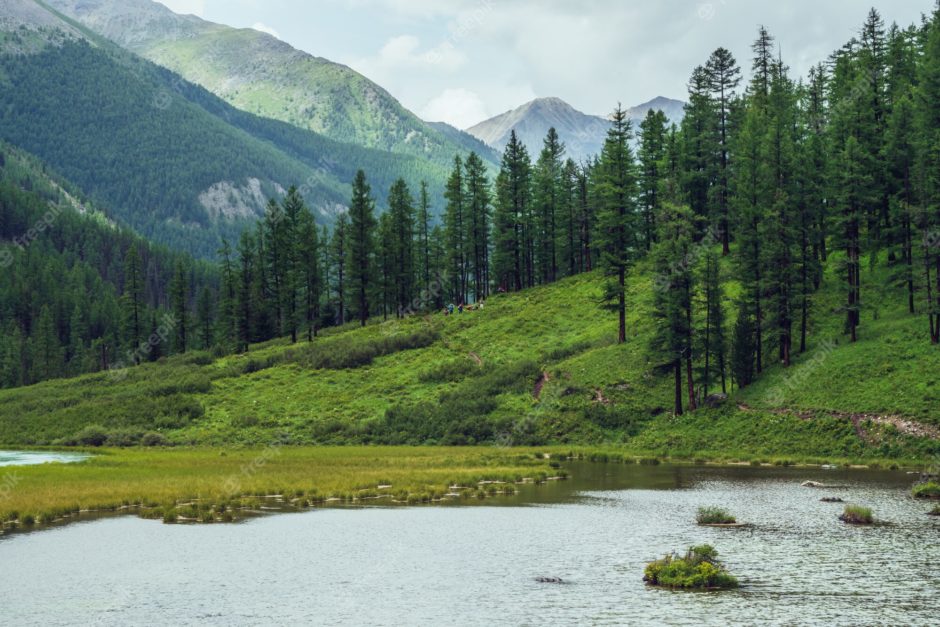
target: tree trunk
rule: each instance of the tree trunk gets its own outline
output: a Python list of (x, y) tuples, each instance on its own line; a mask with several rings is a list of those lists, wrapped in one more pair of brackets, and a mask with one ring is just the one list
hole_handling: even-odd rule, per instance
[(683, 414), (682, 389), (682, 377), (681, 360), (676, 359), (674, 363), (675, 390), (674, 407), (674, 412), (677, 416)]

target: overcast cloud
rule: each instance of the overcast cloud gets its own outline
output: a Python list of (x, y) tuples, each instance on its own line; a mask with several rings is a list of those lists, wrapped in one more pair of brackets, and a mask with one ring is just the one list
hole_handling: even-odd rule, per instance
[(719, 46), (729, 48), (748, 73), (751, 44), (759, 24), (765, 25), (776, 38), (785, 62), (800, 76), (857, 33), (871, 5), (879, 9), (887, 24), (909, 25), (934, 8), (933, 0), (856, 1), (848, 0), (787, 0), (771, 3), (731, 0), (383, 0), (161, 0), (172, 9), (238, 27), (255, 27), (312, 54), (347, 64), (386, 88), (407, 107), (428, 120), (444, 120), (463, 128), (541, 96), (557, 96), (588, 113), (607, 114), (619, 100), (629, 107), (660, 95), (682, 100), (690, 71)]

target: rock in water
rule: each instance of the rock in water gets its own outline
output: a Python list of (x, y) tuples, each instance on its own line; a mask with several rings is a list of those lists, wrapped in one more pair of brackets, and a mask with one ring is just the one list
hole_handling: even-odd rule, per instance
[(562, 579), (557, 577), (536, 577), (536, 581), (540, 583), (546, 583), (559, 584), (564, 583)]

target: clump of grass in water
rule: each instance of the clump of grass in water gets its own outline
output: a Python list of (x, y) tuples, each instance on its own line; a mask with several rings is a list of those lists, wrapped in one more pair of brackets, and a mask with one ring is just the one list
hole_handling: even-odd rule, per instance
[(667, 555), (663, 559), (650, 562), (645, 568), (643, 580), (651, 585), (679, 589), (694, 589), (705, 590), (730, 589), (738, 586), (738, 580), (729, 573), (717, 558), (719, 553), (709, 545), (692, 546), (682, 557), (675, 554)]
[(696, 520), (698, 524), (703, 525), (726, 524), (734, 524), (737, 522), (735, 517), (725, 510), (718, 507), (700, 507), (698, 510)]
[(928, 512), (928, 515), (933, 516), (940, 516), (940, 505), (935, 505), (932, 510)]
[(859, 525), (868, 525), (873, 524), (874, 520), (872, 510), (866, 507), (855, 505), (846, 505), (842, 514), (839, 518), (845, 523)]
[(929, 481), (921, 483), (914, 486), (912, 493), (915, 498), (940, 499), (940, 484), (935, 481)]

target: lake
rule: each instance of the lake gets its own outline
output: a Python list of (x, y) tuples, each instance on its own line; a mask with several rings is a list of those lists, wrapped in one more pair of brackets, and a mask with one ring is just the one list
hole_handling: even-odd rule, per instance
[[(524, 487), (517, 496), (483, 501), (476, 505), (318, 509), (302, 513), (273, 515), (228, 525), (168, 525), (126, 516), (76, 523), (44, 531), (0, 537), (0, 622), (7, 624), (192, 624), (227, 625), (285, 624), (425, 625), (668, 624), (681, 625), (780, 624), (857, 625), (936, 624), (940, 586), (940, 520), (926, 515), (929, 505), (909, 497), (914, 478), (902, 472), (810, 469), (571, 463), (569, 481)], [(714, 545), (742, 588), (724, 592), (675, 592), (646, 587), (641, 580), (645, 562), (701, 542)], [(696, 508), (718, 504), (754, 526), (748, 529), (715, 529), (695, 526)], [(819, 502), (826, 495), (872, 507), (882, 526), (850, 527), (836, 519), (843, 505)], [(799, 487), (806, 479), (844, 486), (828, 490)], [(564, 584), (536, 583), (538, 576), (562, 577)]]

